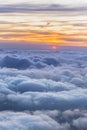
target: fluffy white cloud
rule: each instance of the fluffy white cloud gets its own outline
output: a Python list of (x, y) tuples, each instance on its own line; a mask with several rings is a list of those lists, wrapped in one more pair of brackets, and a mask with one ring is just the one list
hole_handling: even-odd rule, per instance
[(17, 130), (21, 130), (19, 129), (24, 130), (45, 130), (43, 129), (48, 130), (54, 130), (52, 129), (56, 130), (60, 130), (60, 129), (62, 130), (60, 125), (55, 121), (51, 118), (49, 116), (45, 115), (41, 114), (43, 115), (32, 115), (24, 113), (20, 113), (8, 112), (4, 112), (0, 113), (0, 129), (3, 130), (12, 130), (10, 129)]

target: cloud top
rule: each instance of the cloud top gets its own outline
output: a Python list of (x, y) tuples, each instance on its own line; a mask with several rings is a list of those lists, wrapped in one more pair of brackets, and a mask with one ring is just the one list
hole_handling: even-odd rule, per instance
[(45, 130), (43, 129), (50, 130), (82, 130), (82, 129), (86, 130), (87, 126), (86, 127), (87, 119), (87, 72), (87, 60), (86, 55), (87, 51), (84, 49), (77, 50), (77, 51), (73, 49), (71, 50), (63, 50), (65, 49), (58, 51), (54, 52), (50, 51), (41, 51), (13, 50), (1, 50), (0, 53), (0, 109), (0, 129), (5, 130), (11, 130), (11, 129), (15, 130), (15, 126), (17, 130), (29, 130), (29, 129), (33, 130), (37, 129), (38, 130)]

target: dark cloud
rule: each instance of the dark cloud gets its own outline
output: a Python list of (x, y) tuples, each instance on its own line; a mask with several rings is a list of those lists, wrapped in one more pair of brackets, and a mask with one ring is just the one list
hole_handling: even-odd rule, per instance
[(3, 61), (2, 59), (1, 67), (13, 68), (24, 69), (28, 68), (32, 63), (29, 61), (25, 59), (20, 59), (22, 60), (12, 57), (7, 56), (5, 57), (4, 57)]
[[(26, 50), (23, 52), (27, 54), (25, 56), (22, 52), (21, 54), (21, 49), (19, 52), (14, 50), (13, 52), (11, 51), (9, 51), (2, 56), (1, 54), (0, 65), (1, 68), (6, 68), (4, 67), (8, 68), (23, 69), (30, 69), (35, 68), (39, 69), (51, 67), (51, 68), (54, 67), (64, 67), (62, 66), (69, 67), (73, 67), (82, 68), (86, 67), (87, 61), (87, 57), (84, 53), (82, 57), (82, 53), (80, 54), (79, 55), (80, 49), (79, 52), (73, 51), (75, 52), (69, 51), (64, 52), (60, 49), (62, 52), (62, 53), (59, 51), (53, 51), (53, 52), (50, 50), (44, 51), (46, 50), (41, 51), (40, 53), (40, 50), (38, 55), (37, 51), (34, 51), (34, 53), (31, 51)], [(69, 71), (66, 71), (64, 72), (64, 76), (70, 77), (68, 76), (73, 76), (73, 72)], [(77, 58), (76, 56), (77, 54)]]
[(24, 58), (24, 59), (17, 58), (15, 57), (6, 56), (2, 59), (1, 64), (2, 69), (3, 67), (12, 68), (20, 69), (35, 68), (40, 68), (38, 69), (46, 67), (47, 65), (50, 66), (50, 65), (57, 66), (59, 65), (59, 61), (58, 63), (57, 59), (51, 58), (44, 58), (43, 61), (41, 59), (37, 59), (39, 61), (36, 61), (36, 59), (33, 60), (30, 59), (30, 60)]

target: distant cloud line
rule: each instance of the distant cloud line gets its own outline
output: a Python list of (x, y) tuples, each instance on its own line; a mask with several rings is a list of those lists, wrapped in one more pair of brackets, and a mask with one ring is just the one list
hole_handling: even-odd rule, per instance
[(52, 11), (53, 13), (53, 11), (68, 12), (68, 13), (73, 12), (71, 13), (78, 12), (79, 13), (87, 11), (87, 6), (82, 6), (72, 7), (59, 4), (54, 4), (48, 5), (50, 4), (46, 5), (48, 4), (41, 4), (43, 5), (39, 4), (38, 5), (36, 4), (8, 4), (4, 5), (6, 4), (2, 5), (4, 4), (0, 5), (0, 13), (21, 13), (36, 12), (41, 12), (39, 11), (44, 12), (49, 11), (47, 12)]

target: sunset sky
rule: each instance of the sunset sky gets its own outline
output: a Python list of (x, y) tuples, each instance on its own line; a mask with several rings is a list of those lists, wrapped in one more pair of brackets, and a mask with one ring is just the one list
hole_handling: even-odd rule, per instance
[(11, 0), (13, 1), (7, 0), (2, 0), (4, 1), (0, 1), (0, 45), (5, 45), (8, 43), (12, 44), (10, 45), (17, 44), (25, 43), (28, 44), (42, 44), (46, 45), (47, 44), (67, 46), (87, 46), (87, 0)]

